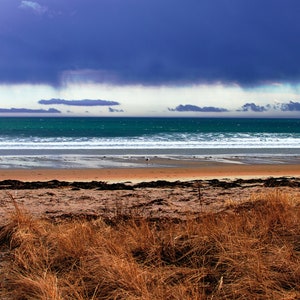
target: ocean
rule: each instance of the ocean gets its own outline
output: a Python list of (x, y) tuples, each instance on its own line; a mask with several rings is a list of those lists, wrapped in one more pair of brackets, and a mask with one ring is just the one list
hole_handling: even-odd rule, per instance
[(289, 160), (297, 160), (300, 156), (300, 119), (259, 119), (237, 118), (114, 118), (103, 117), (95, 118), (79, 117), (74, 118), (32, 117), (1, 117), (0, 122), (0, 168), (83, 168), (126, 167), (143, 166), (144, 159), (150, 162), (153, 157), (167, 158), (175, 160), (184, 159), (206, 159), (217, 160), (237, 158), (246, 163), (277, 162)]

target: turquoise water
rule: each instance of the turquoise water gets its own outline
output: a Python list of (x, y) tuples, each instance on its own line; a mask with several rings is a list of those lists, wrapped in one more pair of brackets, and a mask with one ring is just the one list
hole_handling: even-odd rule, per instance
[(94, 157), (112, 156), (116, 157), (133, 156), (169, 156), (176, 157), (231, 156), (235, 155), (252, 156), (300, 156), (300, 119), (258, 119), (178, 118), (45, 118), (0, 118), (0, 154), (2, 158), (0, 162), (0, 167), (14, 167), (14, 162), (34, 158), (36, 165), (51, 167), (55, 162), (68, 161), (61, 166), (73, 166), (75, 162), (84, 159), (90, 161), (86, 157)]
[(300, 119), (260, 119), (222, 118), (223, 119), (216, 118), (35, 118), (18, 118), (0, 118), (0, 123), (1, 137), (5, 136), (9, 138), (26, 137), (119, 137), (132, 137), (179, 133), (188, 134), (216, 133), (221, 134), (244, 133), (250, 134), (263, 133), (271, 133), (276, 134), (285, 133), (297, 137), (300, 132)]

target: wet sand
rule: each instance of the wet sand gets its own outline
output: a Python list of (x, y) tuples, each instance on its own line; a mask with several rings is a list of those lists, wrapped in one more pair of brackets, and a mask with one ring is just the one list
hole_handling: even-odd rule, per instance
[(216, 179), (227, 178), (251, 178), (291, 176), (295, 177), (300, 176), (300, 165), (296, 164), (277, 164), (251, 165), (211, 162), (209, 163), (195, 163), (187, 167), (186, 163), (181, 167), (168, 167), (164, 168), (156, 167), (130, 168), (84, 169), (0, 169), (0, 180), (12, 179), (24, 181), (47, 181), (51, 180), (68, 181), (103, 181), (111, 183), (118, 182), (131, 182), (135, 183), (139, 182), (160, 180), (177, 181), (175, 180), (183, 181), (218, 178)]

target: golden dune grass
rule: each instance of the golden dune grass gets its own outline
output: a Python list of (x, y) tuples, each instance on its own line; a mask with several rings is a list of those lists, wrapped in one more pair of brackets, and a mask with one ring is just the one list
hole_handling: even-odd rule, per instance
[(148, 220), (133, 213), (124, 217), (120, 211), (113, 220), (78, 220), (53, 222), (34, 218), (17, 208), (9, 223), (1, 229), (0, 238), (2, 246), (9, 247), (11, 263), (3, 264), (1, 275), (3, 299), (142, 299), (288, 299), (300, 299), (300, 201), (279, 193), (257, 196), (257, 197), (239, 205), (229, 205), (226, 212), (211, 214), (202, 214), (184, 221), (163, 219), (159, 220)]

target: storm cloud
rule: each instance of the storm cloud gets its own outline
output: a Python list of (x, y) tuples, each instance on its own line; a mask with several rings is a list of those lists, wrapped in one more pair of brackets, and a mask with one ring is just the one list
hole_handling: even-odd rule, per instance
[(103, 100), (92, 100), (88, 99), (76, 100), (53, 99), (48, 99), (50, 100), (42, 100), (38, 101), (39, 104), (48, 105), (59, 105), (78, 106), (111, 106), (120, 105), (120, 103), (115, 101)]
[(179, 105), (175, 108), (168, 108), (169, 111), (184, 112), (227, 112), (228, 110), (224, 108), (214, 107), (208, 106), (210, 107), (201, 107), (194, 105), (189, 104), (185, 105), (181, 105), (183, 104)]
[(280, 109), (283, 111), (300, 111), (300, 104), (299, 102), (295, 102), (291, 101), (288, 103), (283, 103), (280, 105)]
[(19, 108), (0, 108), (0, 113), (7, 113), (20, 114), (24, 113), (35, 114), (54, 114), (52, 113), (57, 114), (61, 113), (60, 111), (54, 108), (50, 108), (47, 110), (41, 109), (37, 109)]
[(113, 113), (118, 112), (122, 112), (123, 114), (124, 110), (120, 109), (115, 109), (110, 107), (108, 108), (109, 112)]
[(247, 103), (243, 105), (241, 109), (240, 109), (236, 111), (242, 112), (246, 112), (250, 111), (255, 112), (263, 112), (267, 111), (272, 107), (269, 104), (265, 106), (256, 105), (255, 103)]
[(71, 0), (38, 0), (34, 1), (2, 0), (0, 6), (0, 83), (45, 83), (57, 86), (69, 82), (105, 82), (127, 84), (155, 85), (197, 83), (233, 83), (245, 86), (251, 86), (268, 82), (298, 82), (300, 77), (300, 69), (298, 65), (300, 48), (299, 29), (300, 2), (296, 0), (283, 1), (275, 0), (230, 1), (218, 0), (187, 1), (175, 0), (158, 0), (146, 1), (124, 0)]

